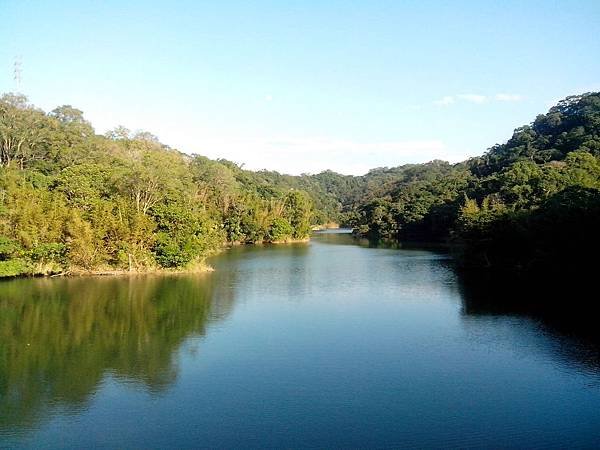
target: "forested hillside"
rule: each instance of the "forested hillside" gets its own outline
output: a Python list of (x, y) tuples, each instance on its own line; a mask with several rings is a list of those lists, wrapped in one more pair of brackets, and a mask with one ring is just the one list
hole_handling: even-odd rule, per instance
[(133, 133), (122, 126), (100, 137), (78, 109), (65, 105), (46, 113), (30, 105), (24, 96), (8, 94), (0, 99), (0, 275), (46, 274), (80, 270), (153, 270), (157, 268), (189, 268), (226, 243), (250, 243), (286, 241), (306, 238), (314, 225), (334, 222), (352, 226), (358, 234), (374, 239), (451, 243), (466, 266), (540, 270), (572, 255), (599, 250), (596, 230), (600, 225), (600, 93), (591, 93), (567, 98), (529, 124), (518, 129), (506, 143), (492, 147), (482, 156), (455, 165), (442, 161), (374, 169), (362, 177), (349, 176), (327, 171), (314, 175), (289, 176), (270, 171), (248, 171), (231, 162), (184, 154), (163, 144), (148, 132)]
[[(228, 161), (213, 161), (201, 156), (188, 156), (160, 143), (154, 136), (146, 132), (132, 133), (121, 126), (103, 136), (97, 135), (78, 109), (68, 106), (61, 106), (48, 113), (35, 108), (21, 95), (7, 94), (0, 99), (0, 276), (27, 274), (48, 274), (79, 270), (153, 270), (157, 268), (187, 268), (200, 263), (206, 255), (228, 242), (250, 243), (286, 241), (307, 238), (312, 223), (318, 221), (313, 212), (313, 198), (297, 184), (273, 174), (247, 171)], [(321, 204), (332, 202), (324, 195)]]
[(452, 242), (465, 266), (492, 267), (522, 270), (544, 270), (552, 265), (564, 270), (596, 252), (600, 247), (597, 232), (600, 226), (600, 93), (589, 93), (564, 99), (546, 113), (538, 116), (533, 123), (517, 129), (506, 143), (492, 147), (483, 156), (455, 165), (435, 161), (427, 164), (397, 168), (393, 179), (367, 190), (359, 203), (354, 206), (354, 225), (360, 234), (376, 239), (432, 241)]

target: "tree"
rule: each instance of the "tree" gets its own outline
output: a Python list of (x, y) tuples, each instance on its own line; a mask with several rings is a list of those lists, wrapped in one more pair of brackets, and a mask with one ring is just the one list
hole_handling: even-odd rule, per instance
[(304, 192), (295, 190), (290, 192), (286, 195), (284, 203), (285, 207), (285, 216), (287, 217), (292, 228), (292, 235), (294, 239), (302, 239), (307, 237), (311, 230), (312, 204), (310, 197)]
[(9, 94), (0, 97), (0, 166), (10, 167), (15, 162), (20, 169), (24, 169), (27, 164), (37, 159), (41, 159), (47, 154), (49, 138), (54, 127), (44, 113), (29, 106), (26, 102), (26, 97)]

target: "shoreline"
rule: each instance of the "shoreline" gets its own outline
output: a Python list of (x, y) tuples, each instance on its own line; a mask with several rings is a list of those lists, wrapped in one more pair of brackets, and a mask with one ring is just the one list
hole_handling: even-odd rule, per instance
[(203, 274), (213, 272), (215, 269), (204, 261), (209, 258), (214, 256), (236, 246), (260, 246), (308, 243), (310, 240), (310, 236), (302, 239), (290, 239), (274, 241), (253, 243), (231, 242), (225, 243), (218, 249), (213, 250), (202, 261), (195, 264), (191, 267), (178, 269), (158, 268), (140, 270), (116, 269), (105, 269), (87, 270), (79, 268), (74, 268), (63, 272), (53, 273), (26, 273), (9, 276), (0, 277), (0, 281), (28, 278), (57, 278), (62, 277), (66, 278), (87, 277), (112, 277), (133, 276), (156, 275), (168, 275)]
[(161, 268), (142, 270), (110, 269), (102, 270), (92, 270), (74, 269), (63, 272), (43, 274), (22, 274), (9, 277), (1, 277), (0, 281), (22, 278), (68, 278), (91, 277), (111, 277), (134, 276), (161, 275), (176, 275), (197, 273), (199, 274), (210, 273), (214, 271), (213, 267), (204, 263), (201, 267), (197, 267), (186, 269), (167, 269)]
[(38, 277), (45, 277), (49, 278), (60, 277), (85, 277), (89, 276), (100, 277), (123, 276), (133, 276), (156, 275), (171, 275), (199, 273), (209, 273), (214, 271), (213, 267), (207, 264), (205, 267), (188, 269), (164, 269), (134, 270), (93, 270), (89, 271), (81, 270), (70, 271), (63, 273), (48, 275), (41, 275)]
[[(300, 239), (288, 239), (272, 241), (247, 242), (236, 241), (228, 242), (223, 245), (223, 249), (227, 250), (226, 249), (234, 247), (243, 246), (254, 246), (275, 245), (286, 244), (305, 243), (310, 241), (310, 236)], [(218, 254), (221, 251), (217, 251)], [(213, 256), (212, 254), (208, 257)]]
[(319, 231), (333, 229), (337, 229), (341, 228), (339, 223), (332, 222), (327, 222), (329, 223), (314, 226), (310, 228), (313, 231)]

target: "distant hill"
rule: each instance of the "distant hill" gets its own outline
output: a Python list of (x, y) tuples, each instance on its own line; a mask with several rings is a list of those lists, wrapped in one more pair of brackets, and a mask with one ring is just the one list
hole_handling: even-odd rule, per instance
[(426, 164), (381, 170), (367, 174), (362, 183), (367, 186), (349, 214), (358, 233), (374, 239), (388, 239), (400, 241), (442, 241), (454, 244), (464, 264), (479, 267), (498, 267), (520, 270), (531, 270), (556, 265), (561, 258), (572, 258), (598, 248), (597, 230), (600, 223), (600, 93), (588, 93), (563, 99), (545, 114), (540, 115), (530, 124), (517, 129), (506, 143), (493, 146), (483, 156), (453, 165), (436, 161)]

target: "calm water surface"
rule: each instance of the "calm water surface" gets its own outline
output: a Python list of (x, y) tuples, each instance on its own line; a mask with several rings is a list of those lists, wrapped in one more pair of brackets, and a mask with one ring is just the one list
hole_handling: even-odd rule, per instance
[(600, 447), (600, 374), (597, 341), (529, 313), (488, 307), (485, 292), (494, 292), (499, 286), (473, 286), (457, 277), (447, 256), (433, 251), (371, 248), (359, 245), (347, 234), (318, 234), (309, 244), (236, 248), (211, 260), (216, 272), (202, 275), (107, 278), (16, 280), (0, 283), (0, 448), (51, 448), (344, 447)]

